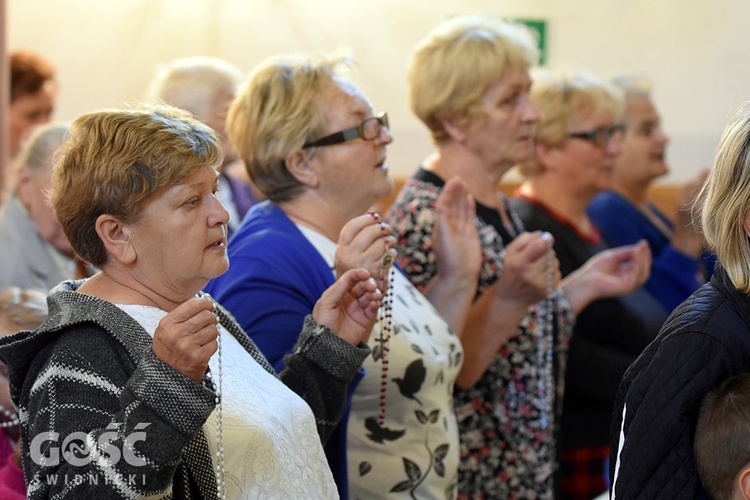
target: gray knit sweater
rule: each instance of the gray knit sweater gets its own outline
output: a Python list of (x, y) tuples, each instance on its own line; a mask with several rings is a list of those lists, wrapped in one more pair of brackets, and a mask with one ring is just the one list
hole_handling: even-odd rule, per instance
[[(75, 291), (83, 282), (62, 282), (48, 297), (49, 317), (38, 329), (0, 339), (0, 358), (8, 365), (12, 397), (20, 412), (23, 444), (23, 465), (29, 498), (131, 498), (140, 496), (175, 498), (216, 498), (216, 487), (208, 444), (201, 427), (215, 407), (212, 383), (207, 378), (200, 384), (176, 371), (153, 354), (151, 338), (136, 321), (111, 303)], [(345, 401), (347, 387), (369, 352), (367, 346), (353, 347), (307, 317), (296, 350), (286, 358), (287, 368), (279, 378), (311, 405), (323, 442), (334, 428)], [(219, 308), (220, 321), (258, 363), (273, 374), (273, 369), (228, 312)]]

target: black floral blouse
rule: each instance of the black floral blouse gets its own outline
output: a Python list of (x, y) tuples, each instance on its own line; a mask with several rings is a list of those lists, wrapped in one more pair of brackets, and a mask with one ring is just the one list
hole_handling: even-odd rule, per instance
[[(461, 442), (461, 460), (459, 472), (459, 498), (502, 498), (545, 499), (554, 497), (554, 475), (556, 464), (555, 436), (564, 387), (564, 372), (567, 349), (574, 321), (574, 315), (566, 298), (559, 288), (547, 299), (529, 308), (516, 333), (499, 351), (478, 383), (469, 390), (455, 389), (455, 403)], [(421, 169), (408, 181), (392, 206), (387, 218), (396, 233), (400, 250), (399, 262), (407, 276), (418, 288), (423, 289), (436, 273), (436, 263), (431, 240), (435, 214), (435, 203), (443, 185), (442, 179)], [(481, 294), (497, 280), (502, 270), (504, 246), (513, 237), (499, 225), (487, 222), (494, 210), (478, 204), (477, 226), (484, 256), (477, 292)], [(517, 233), (523, 230), (520, 220), (509, 210)], [(550, 307), (554, 316), (551, 327), (544, 327)], [(545, 389), (549, 389), (547, 398), (543, 397)]]

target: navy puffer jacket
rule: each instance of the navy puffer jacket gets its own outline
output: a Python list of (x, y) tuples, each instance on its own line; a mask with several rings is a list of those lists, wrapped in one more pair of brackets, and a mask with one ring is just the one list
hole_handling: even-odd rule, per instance
[(699, 289), (673, 312), (656, 338), (626, 372), (621, 382), (615, 402), (611, 436), (610, 476), (613, 486), (612, 499), (672, 499), (709, 498), (698, 477), (693, 451), (694, 434), (701, 401), (707, 392), (735, 374), (750, 371), (750, 297), (737, 291), (720, 269), (710, 281)]

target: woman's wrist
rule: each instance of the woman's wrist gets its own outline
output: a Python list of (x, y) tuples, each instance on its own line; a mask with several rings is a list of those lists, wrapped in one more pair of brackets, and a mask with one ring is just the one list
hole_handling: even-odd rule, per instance
[(560, 285), (573, 311), (577, 315), (590, 303), (597, 298), (595, 290), (593, 290), (589, 277), (589, 273), (585, 272), (583, 267), (579, 269), (564, 278)]
[(451, 294), (455, 295), (459, 294), (461, 295), (469, 293), (473, 296), (477, 288), (478, 278), (476, 275), (472, 277), (466, 274), (444, 274), (442, 275), (438, 273), (429, 283), (425, 291), (425, 295), (429, 294), (433, 290), (449, 290)]

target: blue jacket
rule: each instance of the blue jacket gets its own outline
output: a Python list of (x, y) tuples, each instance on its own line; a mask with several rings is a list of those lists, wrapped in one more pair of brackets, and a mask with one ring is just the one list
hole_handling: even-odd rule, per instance
[[(613, 191), (607, 191), (596, 196), (587, 209), (588, 214), (609, 244), (614, 247), (636, 243), (643, 238), (648, 242), (653, 258), (650, 277), (644, 286), (662, 305), (669, 313), (698, 288), (702, 282), (697, 277), (702, 261), (683, 254), (672, 246), (669, 240), (652, 222), (627, 200)], [(655, 211), (670, 229), (674, 224), (664, 214), (655, 209)], [(713, 262), (706, 262), (709, 271), (713, 270)]]
[[(291, 352), (296, 344), (306, 315), (311, 314), (315, 304), (325, 290), (335, 281), (333, 272), (323, 258), (282, 210), (268, 200), (252, 207), (228, 244), (229, 270), (223, 275), (211, 281), (205, 289), (223, 306), (229, 310), (278, 372), (284, 369), (283, 356)], [(348, 486), (346, 452), (346, 428), (349, 417), (351, 395), (365, 373), (362, 369), (350, 384), (346, 407), (342, 413), (339, 424), (325, 445), (325, 451), (342, 499), (348, 498)]]

